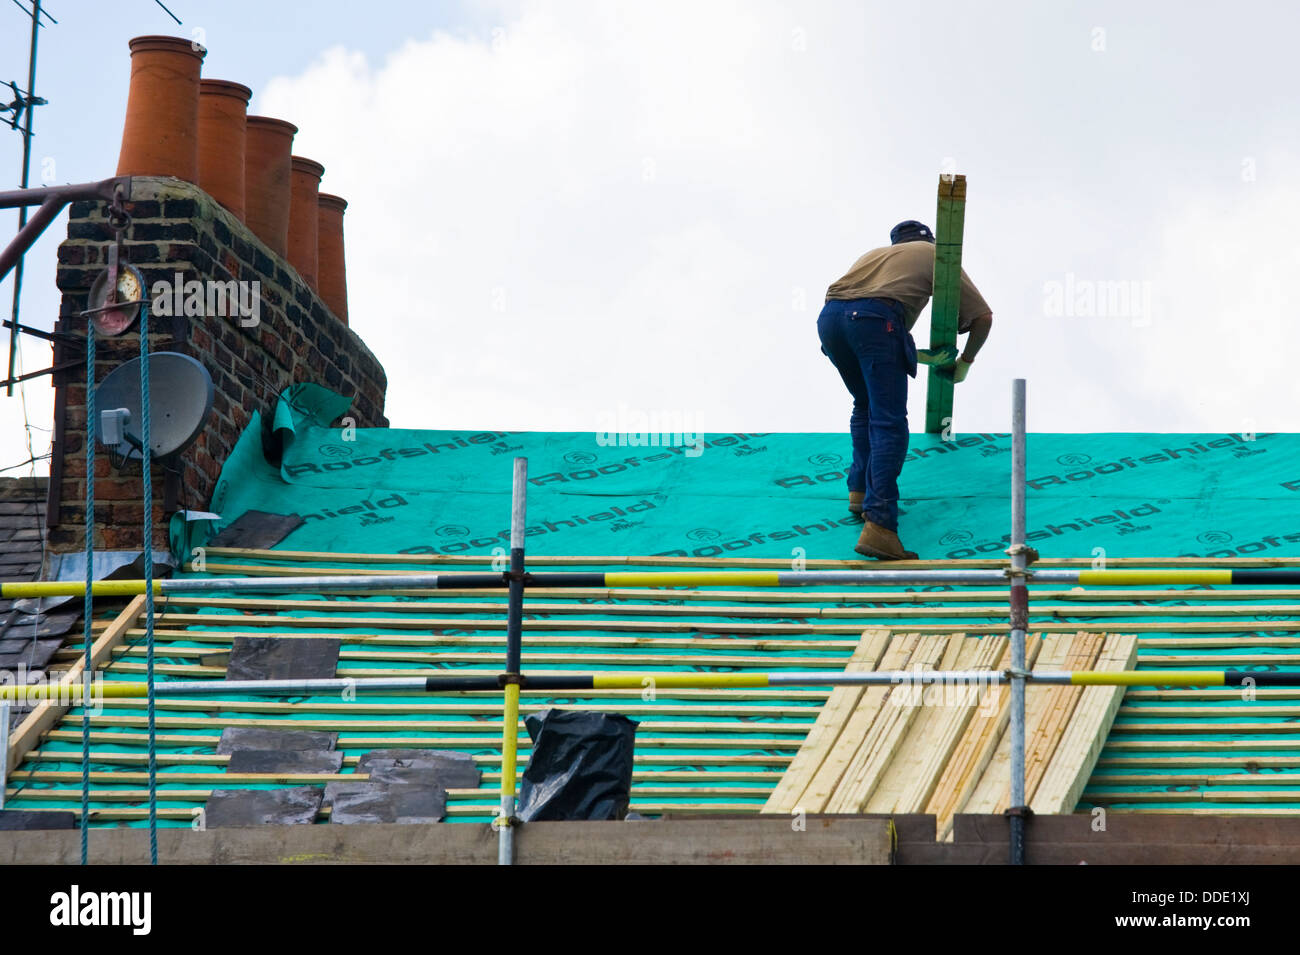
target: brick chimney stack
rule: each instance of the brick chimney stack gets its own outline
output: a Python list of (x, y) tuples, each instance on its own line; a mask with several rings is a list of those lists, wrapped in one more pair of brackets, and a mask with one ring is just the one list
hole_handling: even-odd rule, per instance
[[(133, 176), (129, 226), (123, 237), (123, 259), (141, 269), (150, 303), (150, 351), (177, 351), (198, 359), (213, 377), (214, 411), (199, 439), (170, 464), (154, 464), (155, 547), (167, 547), (167, 518), (176, 507), (206, 509), (222, 465), (256, 410), (269, 418), (280, 391), (292, 384), (312, 381), (354, 398), (349, 414), (358, 426), (383, 427), (386, 378), (382, 365), (347, 323), (341, 198), (318, 195), (321, 164), (299, 158), (299, 208), (293, 208), (291, 142), (296, 128), (283, 120), (245, 116), (249, 88), (227, 81), (199, 81), (203, 50), (182, 37), (142, 37), (131, 40), (131, 81), (118, 174)], [(81, 550), (85, 491), (86, 381), (73, 349), (56, 344), (55, 365), (71, 360), (74, 366), (55, 373), (54, 443), (46, 513), (52, 551)], [(63, 296), (55, 331), (85, 336), (88, 288), (104, 271), (115, 234), (108, 226), (106, 203), (81, 201), (70, 208), (67, 239), (59, 247), (56, 283)], [(96, 458), (96, 548), (139, 549), (143, 514), (139, 461), (116, 472), (102, 447)], [(140, 352), (136, 329), (114, 339), (97, 338), (96, 382)]]

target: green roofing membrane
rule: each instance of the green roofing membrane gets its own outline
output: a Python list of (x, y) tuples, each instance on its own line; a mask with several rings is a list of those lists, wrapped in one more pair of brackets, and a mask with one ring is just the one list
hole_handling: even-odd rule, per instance
[[(795, 558), (799, 556), (855, 559), (856, 521), (846, 512), (846, 470), (852, 458), (848, 434), (729, 434), (693, 436), (633, 434), (470, 432), (330, 428), (320, 422), (346, 404), (319, 387), (299, 385), (285, 393), (272, 420), (282, 457), (276, 468), (263, 455), (261, 418), (255, 418), (227, 462), (210, 504), (226, 524), (250, 508), (295, 511), (307, 521), (280, 546), (301, 550), (406, 554), (486, 554), (508, 543), (510, 472), (515, 455), (529, 458), (528, 549), (537, 554)], [(1299, 556), (1300, 546), (1300, 435), (1033, 434), (1028, 437), (1028, 539), (1046, 557), (1134, 556)], [(1009, 534), (1010, 438), (1007, 434), (915, 435), (901, 479), (900, 537), (923, 558), (1001, 558)]]
[[(846, 509), (847, 434), (748, 434), (680, 436), (330, 428), (348, 402), (312, 385), (286, 391), (266, 430), (256, 415), (224, 468), (210, 507), (221, 519), (171, 525), (177, 556), (204, 558), (208, 574), (487, 569), (508, 544), (512, 459), (529, 459), (528, 554), (571, 559), (564, 569), (630, 569), (673, 556), (720, 569), (750, 558), (851, 561), (859, 525)], [(219, 658), (234, 633), (324, 633), (342, 638), (339, 675), (501, 670), (504, 651), (504, 593), (426, 594), (414, 595), (288, 595), (280, 609), (202, 599), (160, 602), (157, 628), (159, 804), (164, 826), (191, 826), (209, 788), (300, 784), (305, 780), (228, 781), (215, 747), (222, 727), (252, 720), (339, 730), (346, 775), (366, 750), (394, 745), (469, 751), (485, 774), (480, 791), (450, 793), (448, 821), (485, 821), (494, 814), (500, 755), (500, 698), (493, 694), (168, 700), (166, 680), (224, 676)], [(1272, 558), (1300, 568), (1300, 435), (1032, 434), (1028, 441), (1028, 538), (1045, 558)], [(984, 634), (1007, 632), (1005, 595), (974, 587), (888, 587), (749, 591), (727, 588), (568, 595), (527, 592), (523, 658), (525, 671), (841, 669), (865, 627)], [(1127, 695), (1079, 808), (1300, 812), (1300, 689), (1268, 688), (1248, 702), (1237, 691), (1134, 688)], [(633, 692), (579, 700), (524, 693), (524, 710), (555, 704), (624, 711), (639, 721), (634, 810), (758, 811), (815, 720), (825, 689), (731, 692), (679, 691), (646, 701)], [(1034, 585), (1030, 603), (1032, 632), (1070, 632), (1078, 625), (1139, 634), (1139, 668), (1295, 667), (1300, 660), (1300, 619), (1295, 590), (1184, 589), (1125, 603), (1126, 588), (1078, 590)], [(914, 436), (902, 480), (900, 536), (925, 559), (999, 559), (1008, 543), (1010, 436), (980, 435)], [(96, 825), (144, 825), (145, 710), (141, 700), (110, 701), (92, 717), (92, 803)], [(11, 808), (77, 808), (80, 803), (80, 709), (73, 709), (11, 780)], [(193, 551), (249, 509), (301, 515), (305, 521), (268, 554)], [(143, 680), (144, 636), (137, 627), (116, 655), (108, 679)]]

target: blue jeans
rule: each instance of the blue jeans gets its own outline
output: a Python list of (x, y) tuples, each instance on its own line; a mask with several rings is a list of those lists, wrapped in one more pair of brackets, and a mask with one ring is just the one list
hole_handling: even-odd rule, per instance
[(900, 307), (886, 299), (864, 299), (849, 301), (827, 300), (817, 322), (822, 349), (837, 369), (854, 400), (850, 423), (854, 459), (848, 473), (848, 490), (864, 493), (863, 517), (887, 529), (897, 531), (899, 489), (898, 482), (909, 441), (907, 414), (907, 378), (916, 374), (916, 350)]

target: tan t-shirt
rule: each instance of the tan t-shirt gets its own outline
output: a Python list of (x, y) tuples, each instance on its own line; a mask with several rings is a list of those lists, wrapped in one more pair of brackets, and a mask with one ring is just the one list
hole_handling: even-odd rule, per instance
[[(847, 274), (830, 286), (826, 295), (826, 299), (851, 300), (866, 298), (888, 298), (900, 302), (905, 310), (906, 323), (909, 331), (932, 295), (935, 245), (926, 241), (911, 241), (870, 251), (857, 260)], [(958, 327), (960, 332), (966, 332), (973, 320), (992, 312), (963, 269), (962, 274)]]

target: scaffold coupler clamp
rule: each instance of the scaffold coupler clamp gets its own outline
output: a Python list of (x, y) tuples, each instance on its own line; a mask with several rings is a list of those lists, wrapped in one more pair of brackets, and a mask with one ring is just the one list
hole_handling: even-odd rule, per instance
[(1013, 544), (1004, 551), (1005, 556), (1013, 557), (1024, 554), (1024, 567), (1029, 568), (1027, 567), (1040, 557), (1036, 547), (1031, 547), (1026, 544)]
[(1008, 818), (1015, 817), (1019, 817), (1028, 820), (1035, 814), (1030, 806), (1019, 806), (1017, 807), (1010, 807), (1004, 810), (1003, 815)]
[(1032, 671), (1026, 669), (1014, 667), (1009, 667), (1003, 671), (1004, 679), (1009, 682), (1015, 679), (1029, 680), (1032, 675)]

